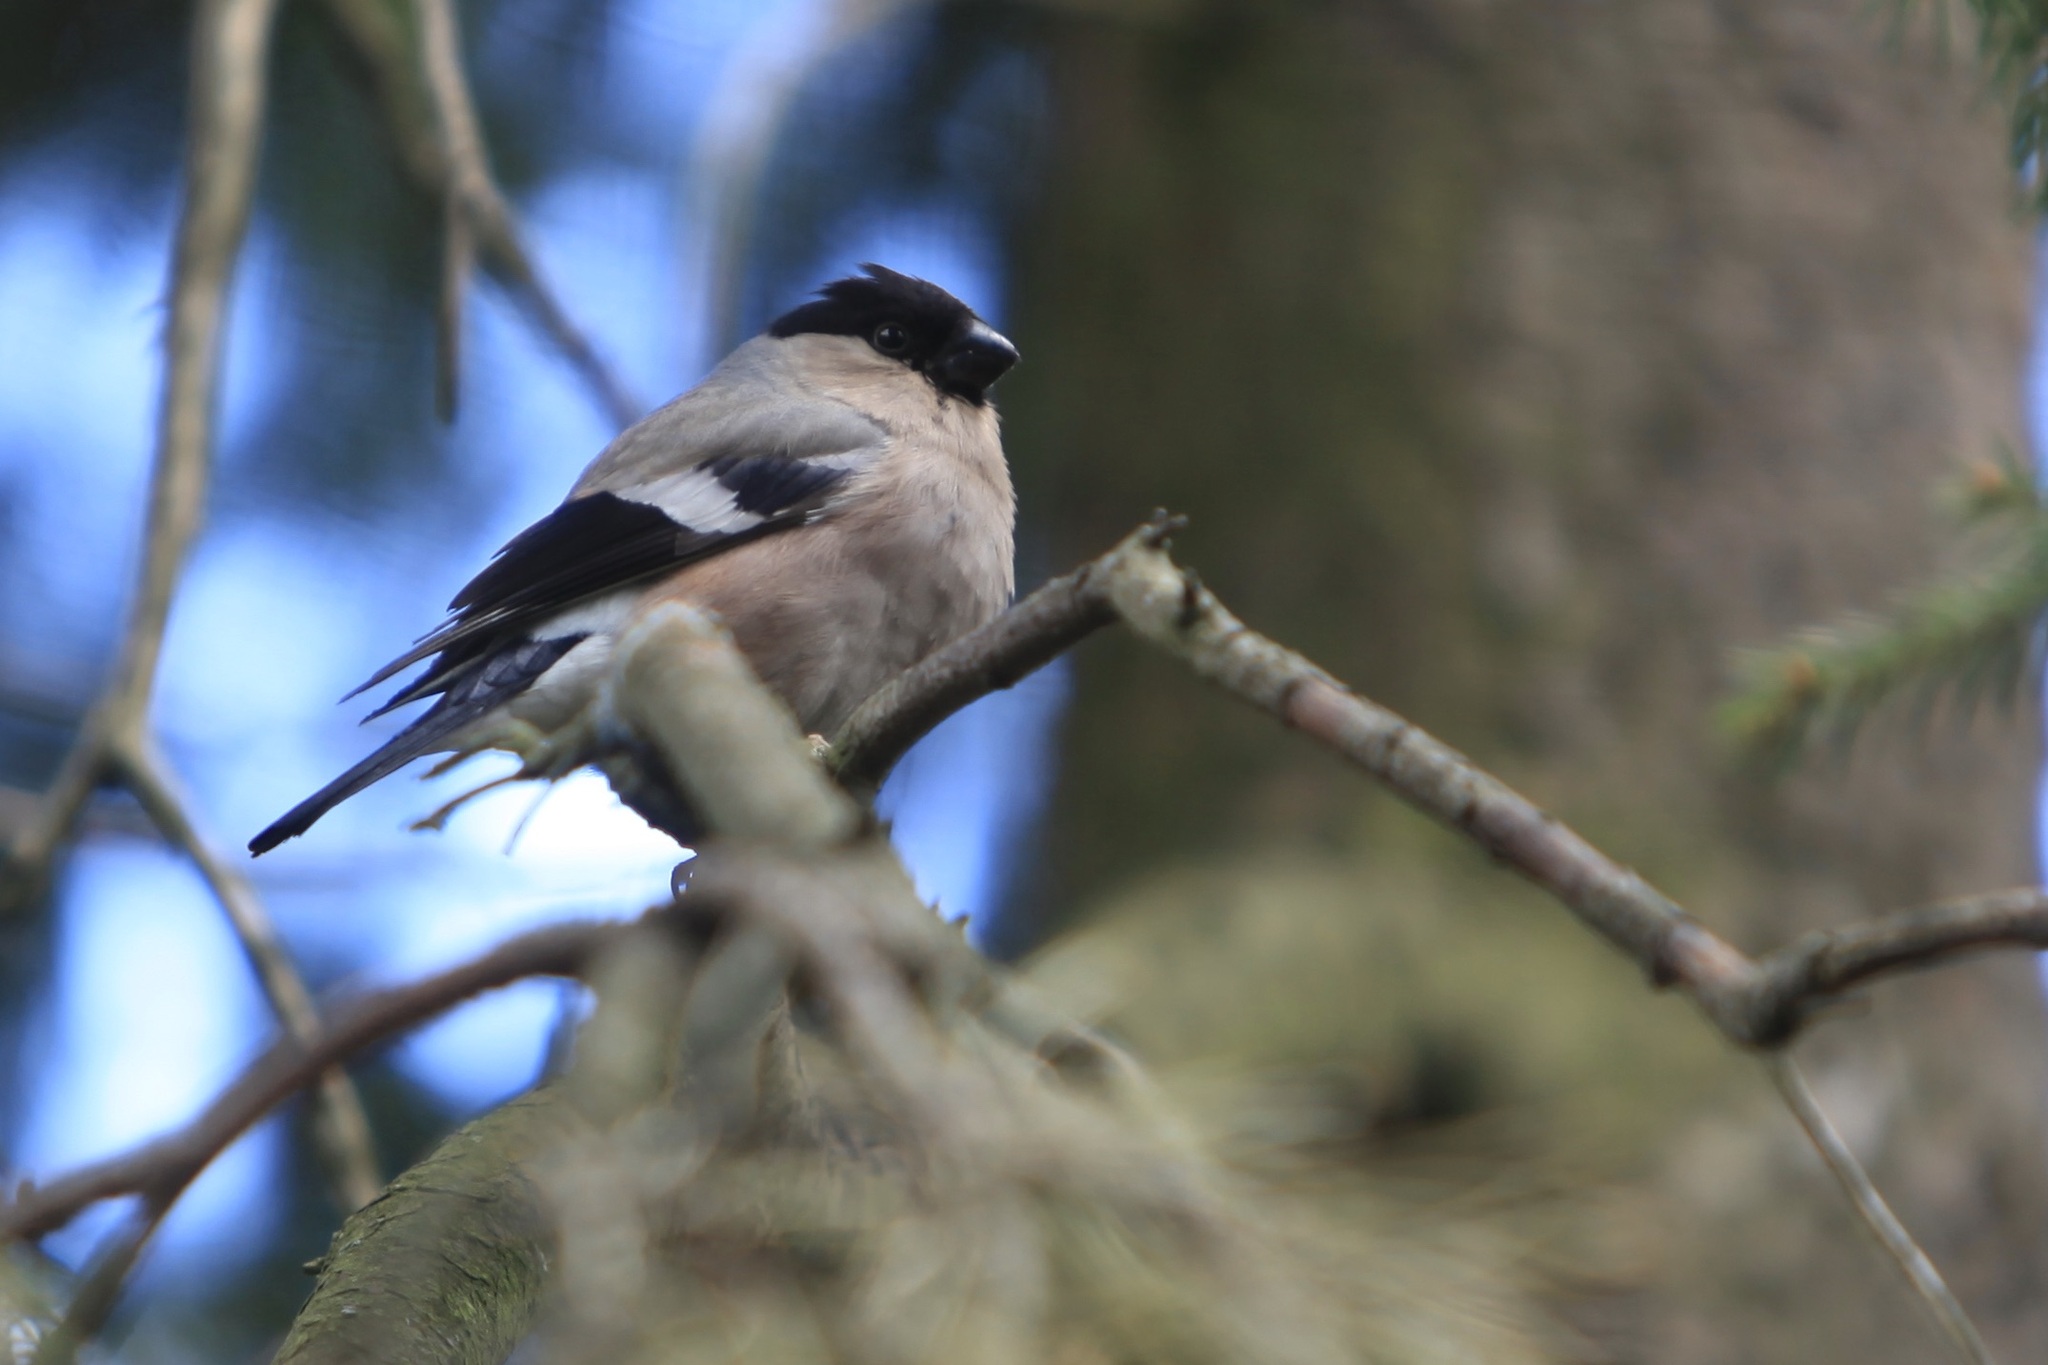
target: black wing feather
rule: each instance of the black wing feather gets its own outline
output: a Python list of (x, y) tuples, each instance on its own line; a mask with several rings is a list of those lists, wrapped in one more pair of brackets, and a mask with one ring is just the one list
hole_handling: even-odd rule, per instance
[(400, 734), (257, 835), (248, 848), (258, 855), (305, 831), (334, 805), (442, 745), (446, 739), (524, 691), (583, 638), (583, 633), (533, 639), (530, 629), (578, 602), (679, 568), (750, 540), (804, 522), (853, 471), (845, 462), (782, 455), (723, 455), (698, 465), (731, 497), (731, 506), (760, 520), (739, 530), (707, 531), (684, 524), (659, 507), (602, 490), (569, 500), (512, 539), (451, 601), (451, 618), (348, 695), (353, 696), (434, 655), (429, 668), (372, 716), (438, 693), (436, 704)]
[(452, 618), (348, 694), (351, 698), (434, 654), (443, 656), (401, 695), (408, 701), (430, 693), (507, 634), (590, 597), (670, 571), (804, 520), (850, 472), (843, 465), (773, 456), (724, 457), (702, 466), (730, 491), (738, 508), (764, 520), (738, 531), (707, 532), (679, 523), (658, 507), (599, 491), (564, 503), (510, 541), (451, 601)]
[(725, 455), (706, 462), (703, 467), (733, 494), (735, 505), (742, 511), (771, 518), (790, 509), (814, 507), (850, 473), (845, 466), (818, 459), (795, 459), (771, 455)]
[(606, 583), (615, 569), (666, 552), (675, 540), (699, 535), (674, 521), (660, 508), (601, 492), (565, 502), (508, 542), (450, 601), (450, 611), (504, 609), (543, 597), (562, 597), (584, 582)]

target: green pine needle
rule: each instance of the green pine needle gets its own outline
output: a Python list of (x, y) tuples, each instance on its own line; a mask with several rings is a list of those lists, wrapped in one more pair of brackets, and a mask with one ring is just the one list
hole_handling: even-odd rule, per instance
[[(2037, 209), (2048, 209), (2048, 177), (2043, 176), (2042, 150), (2048, 139), (2048, 0), (1966, 0), (1977, 30), (1979, 52), (1996, 95), (2011, 106), (2010, 159)], [(1876, 0), (1875, 8), (1883, 18), (1892, 40), (1897, 43), (1924, 16), (1939, 54), (1946, 56), (1951, 49), (1956, 28), (1951, 0)]]
[(1779, 770), (1822, 741), (1846, 744), (1877, 709), (1894, 701), (1907, 701), (1921, 720), (1944, 698), (1965, 714), (1986, 702), (2008, 706), (2038, 671), (2048, 606), (2048, 509), (2034, 480), (2009, 450), (1971, 472), (1953, 497), (1955, 508), (1968, 522), (2004, 521), (2009, 541), (1997, 567), (1976, 577), (1943, 583), (1915, 593), (1889, 614), (1856, 616), (1832, 626), (1803, 631), (1785, 646), (1752, 654), (1744, 662), (1739, 690), (1719, 711), (1720, 724), (1750, 755)]

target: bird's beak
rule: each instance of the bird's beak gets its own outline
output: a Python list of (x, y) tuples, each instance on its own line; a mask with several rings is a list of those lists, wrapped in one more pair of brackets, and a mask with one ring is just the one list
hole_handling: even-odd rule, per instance
[(976, 401), (1018, 361), (1019, 353), (1013, 343), (977, 319), (947, 346), (932, 368), (943, 387)]

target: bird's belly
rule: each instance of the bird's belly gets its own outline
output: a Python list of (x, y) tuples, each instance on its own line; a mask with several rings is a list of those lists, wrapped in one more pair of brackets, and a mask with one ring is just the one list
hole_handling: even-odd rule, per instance
[(954, 558), (917, 553), (911, 547), (880, 544), (841, 534), (838, 527), (818, 527), (742, 547), (679, 576), (653, 597), (687, 599), (720, 615), (761, 679), (790, 706), (805, 731), (830, 735), (865, 697), (939, 646), (980, 625), (1001, 608), (1003, 585), (970, 572)]

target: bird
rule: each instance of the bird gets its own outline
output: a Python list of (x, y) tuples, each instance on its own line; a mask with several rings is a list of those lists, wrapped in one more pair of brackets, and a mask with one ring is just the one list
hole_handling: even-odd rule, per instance
[(1013, 596), (1015, 496), (990, 389), (1019, 359), (1017, 347), (941, 286), (873, 263), (828, 284), (725, 357), (700, 383), (621, 433), (584, 470), (561, 505), (515, 536), (452, 599), (446, 620), (348, 695), (350, 699), (424, 661), (425, 668), (365, 720), (431, 697), (432, 705), (389, 741), (257, 834), (247, 847), (258, 856), (307, 831), (334, 806), (424, 756), (521, 746), (568, 725), (601, 690), (615, 645), (640, 617), (663, 602), (682, 601), (720, 617), (755, 671), (811, 734), (829, 734), (874, 690), (933, 650), (995, 617)]

